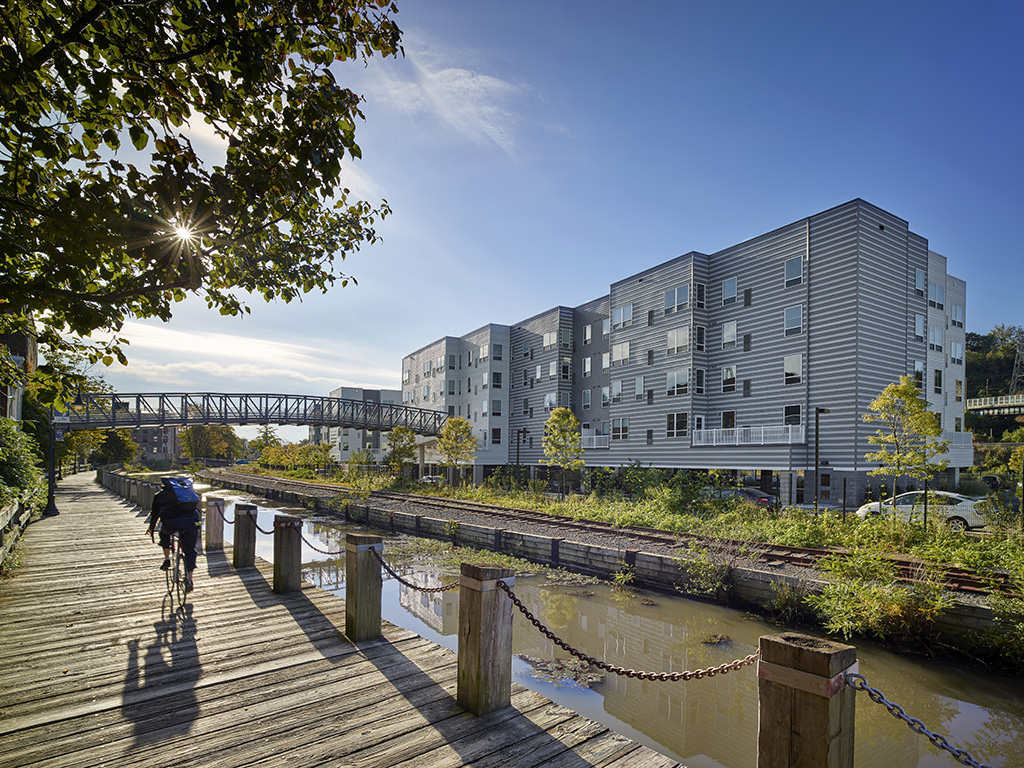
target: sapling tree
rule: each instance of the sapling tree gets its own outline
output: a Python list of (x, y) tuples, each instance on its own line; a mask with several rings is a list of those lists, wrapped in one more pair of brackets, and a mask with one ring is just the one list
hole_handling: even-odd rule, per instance
[(472, 427), (468, 421), (461, 417), (451, 417), (446, 420), (437, 442), (437, 450), (443, 457), (442, 464), (454, 467), (461, 478), (461, 466), (472, 462), (475, 458), (478, 444), (477, 439), (472, 432)]
[(933, 473), (947, 466), (948, 461), (939, 457), (948, 450), (949, 441), (940, 439), (942, 432), (936, 414), (928, 411), (926, 402), (912, 377), (907, 375), (901, 377), (900, 381), (889, 384), (870, 404), (870, 411), (861, 417), (866, 423), (876, 424), (880, 427), (868, 437), (869, 443), (879, 449), (865, 455), (866, 460), (881, 465), (868, 472), (877, 476), (892, 477), (892, 496), (896, 495), (897, 479), (904, 476), (923, 481)]
[(579, 420), (570, 409), (564, 407), (554, 408), (545, 424), (542, 444), (545, 457), (540, 461), (546, 465), (561, 467), (561, 480), (560, 484), (561, 494), (564, 499), (566, 485), (565, 480), (566, 470), (581, 469), (584, 465), (582, 439)]

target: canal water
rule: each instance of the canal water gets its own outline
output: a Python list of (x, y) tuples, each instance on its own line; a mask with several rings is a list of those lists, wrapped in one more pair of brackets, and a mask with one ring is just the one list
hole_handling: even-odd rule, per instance
[[(758, 710), (755, 666), (689, 682), (660, 682), (581, 672), (568, 654), (552, 644), (517, 611), (514, 619), (513, 680), (692, 768), (748, 768), (755, 765)], [(759, 636), (786, 630), (730, 609), (672, 596), (574, 579), (561, 584), (544, 575), (517, 577), (514, 591), (527, 607), (558, 636), (586, 654), (618, 666), (654, 672), (696, 670), (741, 658), (757, 650)], [(945, 662), (899, 656), (858, 641), (860, 671), (870, 684), (923, 723), (992, 768), (1024, 768), (1024, 682)], [(855, 765), (859, 768), (943, 768), (960, 764), (869, 699), (865, 693), (857, 693)], [(454, 651), (457, 643), (458, 589), (428, 594), (407, 588), (384, 574), (382, 617)], [(345, 534), (366, 529), (308, 520), (303, 527), (303, 553), (303, 579), (345, 597), (344, 558), (321, 553), (343, 551)], [(407, 581), (430, 588), (457, 579), (457, 570), (434, 564), (426, 557), (410, 557), (404, 563), (385, 537), (385, 558)], [(309, 518), (308, 510), (269, 506), (268, 501), (217, 491), (227, 501), (226, 518), (232, 519), (235, 500), (257, 504), (260, 528), (270, 529), (275, 512)], [(257, 535), (257, 556), (273, 562), (272, 537)], [(225, 539), (230, 542), (234, 527), (225, 525)]]

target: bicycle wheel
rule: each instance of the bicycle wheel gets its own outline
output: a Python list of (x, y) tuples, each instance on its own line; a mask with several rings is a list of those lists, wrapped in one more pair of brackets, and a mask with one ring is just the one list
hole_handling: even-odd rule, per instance
[(186, 585), (187, 574), (185, 564), (185, 557), (179, 546), (176, 551), (176, 555), (174, 565), (174, 578), (177, 598), (179, 605), (184, 605), (187, 598)]

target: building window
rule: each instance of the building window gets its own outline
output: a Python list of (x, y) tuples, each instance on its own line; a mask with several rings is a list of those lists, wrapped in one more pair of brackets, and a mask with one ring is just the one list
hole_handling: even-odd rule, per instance
[(681, 328), (667, 331), (667, 354), (683, 353), (689, 351), (689, 326)]
[(602, 355), (602, 371), (608, 371), (610, 367), (610, 362), (611, 356), (609, 352), (603, 352)]
[(737, 337), (737, 321), (726, 321), (722, 327), (722, 349), (731, 349), (736, 347)]
[(955, 304), (951, 304), (951, 325), (955, 327), (962, 328), (964, 327), (965, 315), (965, 308), (961, 305)]
[(455, 395), (455, 380), (448, 380), (448, 395)]
[(557, 406), (557, 393), (545, 393), (544, 398), (544, 406), (547, 411), (553, 411)]
[(430, 392), (430, 386), (428, 385), (424, 385), (422, 389), (422, 397), (425, 399), (429, 398)]
[(689, 305), (689, 298), (690, 286), (687, 284), (666, 291), (664, 295), (664, 314), (669, 314), (687, 309)]
[(934, 394), (942, 394), (942, 369), (934, 369)]
[(491, 443), (495, 445), (501, 444), (501, 428), (492, 428), (491, 433)]
[(527, 338), (522, 341), (522, 357), (526, 358), (530, 356), (530, 340)]
[(645, 378), (643, 375), (635, 377), (635, 400), (642, 400), (645, 396)]
[(611, 388), (608, 386), (604, 386), (601, 388), (602, 396), (602, 406), (606, 407), (610, 405), (611, 399)]
[(529, 398), (522, 398), (522, 409), (521, 414), (528, 417), (529, 411)]
[(571, 370), (572, 358), (562, 358), (560, 368), (560, 378), (563, 380), (571, 380)]
[(802, 284), (802, 274), (803, 260), (802, 255), (785, 260), (785, 287), (790, 287)]
[(802, 334), (802, 305), (797, 305), (785, 309), (784, 330), (784, 334), (786, 337)]
[(929, 282), (929, 306), (938, 309), (944, 309), (944, 286)]
[(705, 373), (703, 369), (694, 369), (694, 393), (702, 396), (705, 392)]
[(722, 412), (722, 429), (734, 429), (736, 425), (736, 412), (733, 410)]
[(721, 370), (722, 380), (722, 393), (735, 392), (736, 382), (736, 365), (730, 365), (728, 366), (723, 366)]
[(617, 329), (625, 328), (632, 325), (632, 320), (633, 308), (632, 304), (628, 304), (614, 308), (612, 312), (612, 328)]
[(523, 371), (523, 382), (522, 382), (524, 386), (528, 385), (530, 380), (529, 373), (529, 369), (524, 368)]
[(403, 384), (408, 384), (410, 380), (410, 373), (411, 373), (409, 369), (403, 369), (402, 380)]
[(553, 349), (557, 343), (557, 331), (544, 332), (543, 341), (543, 349), (546, 350)]
[(556, 379), (558, 370), (558, 365), (557, 361), (550, 361), (548, 365), (548, 375), (549, 379)]
[(733, 277), (722, 282), (722, 305), (729, 305), (736, 302), (737, 286), (737, 279)]
[(688, 431), (687, 420), (688, 422), (688, 414), (684, 412), (682, 413), (671, 413), (667, 414), (666, 437), (672, 438), (675, 437), (687, 437)]
[(701, 309), (705, 307), (706, 286), (702, 283), (694, 283), (694, 302), (695, 308)]
[(430, 375), (432, 370), (432, 361), (426, 360), (423, 364), (423, 372), (424, 376)]
[(800, 384), (802, 377), (802, 354), (796, 354), (794, 355), (788, 355), (784, 357), (784, 384), (788, 385), (793, 384)]
[(589, 325), (584, 326), (584, 335), (583, 344), (586, 345), (591, 343), (592, 339), (592, 326), (588, 324)]
[(559, 403), (560, 407), (571, 408), (571, 392), (560, 392), (559, 395)]
[(501, 416), (502, 406), (502, 400), (493, 400), (491, 404), (491, 416)]
[(611, 440), (624, 440), (628, 439), (629, 425), (629, 418), (617, 418), (611, 420)]
[(955, 417), (954, 422), (954, 432), (962, 432), (962, 421), (961, 417)]
[(704, 326), (694, 326), (694, 351), (701, 352), (705, 351), (705, 330)]
[(924, 362), (919, 360), (914, 360), (914, 380), (917, 387), (923, 390), (924, 383)]
[(611, 323), (610, 318), (604, 318), (602, 321), (602, 337), (606, 338), (610, 335)]
[(502, 344), (492, 344), (492, 351), (493, 359), (497, 361), (501, 361), (503, 353), (503, 348)]
[(488, 360), (488, 347), (485, 345), (479, 347), (478, 356), (478, 361), (481, 362)]
[(955, 402), (961, 402), (963, 398), (963, 380), (955, 380)]
[(925, 297), (925, 270), (918, 268), (915, 271), (915, 294), (920, 297)]
[(585, 377), (589, 377), (591, 374), (591, 369), (592, 361), (591, 357), (588, 356), (583, 358), (582, 363), (582, 375)]
[(667, 373), (667, 385), (666, 392), (667, 396), (686, 395), (688, 392), (689, 368), (682, 368), (682, 369), (672, 370)]
[(563, 329), (559, 331), (560, 339), (560, 347), (563, 349), (572, 349), (572, 332), (568, 329)]
[(964, 346), (962, 342), (951, 341), (949, 345), (950, 349), (950, 362), (953, 364), (962, 365), (964, 361)]
[(616, 380), (611, 382), (611, 403), (617, 403), (621, 402), (622, 396), (622, 380)]
[(582, 400), (582, 408), (585, 410), (590, 409), (591, 405), (591, 389), (584, 389), (581, 394)]
[(612, 349), (611, 362), (612, 366), (628, 365), (630, 356), (630, 342), (622, 342), (624, 343), (613, 344)]
[(943, 328), (936, 326), (929, 326), (929, 349), (935, 351), (943, 351)]
[(792, 425), (797, 426), (801, 424), (801, 404), (784, 406), (784, 425)]
[(925, 316), (921, 314), (915, 314), (914, 337), (916, 342), (925, 342)]
[(492, 372), (492, 385), (494, 389), (502, 388), (502, 376), (501, 372)]

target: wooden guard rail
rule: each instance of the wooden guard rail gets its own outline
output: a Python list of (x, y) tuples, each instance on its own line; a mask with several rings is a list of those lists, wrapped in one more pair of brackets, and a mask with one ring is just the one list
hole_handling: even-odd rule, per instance
[[(760, 637), (760, 659), (757, 667), (759, 712), (757, 768), (853, 768), (855, 690), (845, 684), (845, 673), (856, 671), (855, 647), (794, 633)], [(481, 717), (511, 705), (513, 602), (497, 587), (499, 581), (514, 586), (513, 570), (482, 563), (461, 563), (458, 641), (457, 701), (466, 711)], [(375, 535), (347, 534), (345, 552), (346, 576), (346, 637), (354, 643), (381, 637), (382, 568), (373, 550), (383, 552), (383, 538)], [(274, 519), (274, 592), (283, 593), (301, 589), (301, 519), (279, 514)], [(256, 505), (235, 504), (233, 566), (237, 569), (255, 566)], [(101, 470), (96, 479), (106, 487), (146, 508), (158, 486)], [(206, 551), (223, 549), (224, 499), (206, 497)], [(704, 681), (687, 684), (715, 685)]]

